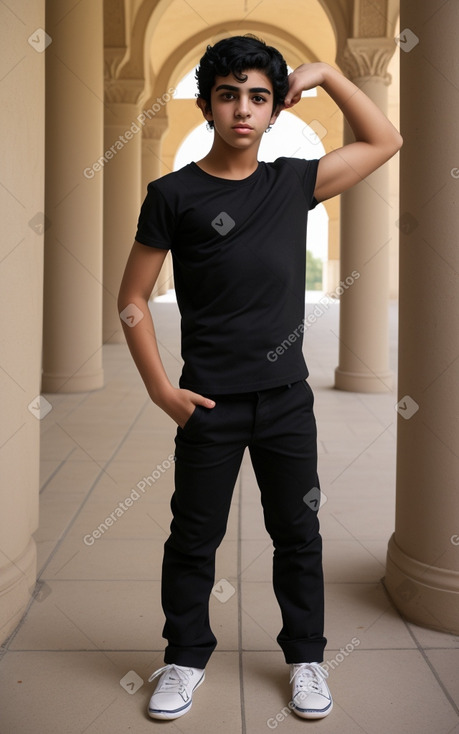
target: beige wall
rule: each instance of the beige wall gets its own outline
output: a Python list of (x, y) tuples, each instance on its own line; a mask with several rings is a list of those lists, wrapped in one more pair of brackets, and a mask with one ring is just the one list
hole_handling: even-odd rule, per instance
[(17, 624), (29, 599), (29, 593), (35, 582), (35, 544), (31, 536), (38, 524), (38, 498), (40, 407), (39, 403), (41, 363), (44, 200), (44, 33), (36, 30), (44, 27), (44, 0), (36, 0), (27, 4), (19, 3), (14, 13), (0, 6), (0, 21), (3, 31), (2, 54), (5, 61), (0, 116), (2, 147), (2, 184), (0, 191), (2, 234), (0, 261), (0, 291), (2, 299), (1, 356), (0, 383), (1, 387), (0, 490), (0, 639), (4, 639)]

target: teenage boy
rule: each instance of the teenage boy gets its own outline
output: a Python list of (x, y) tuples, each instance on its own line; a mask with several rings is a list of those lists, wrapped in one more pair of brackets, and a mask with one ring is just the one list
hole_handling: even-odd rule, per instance
[[(134, 303), (144, 316), (132, 328), (123, 323), (127, 343), (152, 400), (177, 423), (175, 473), (171, 533), (165, 544), (162, 572), (162, 604), (166, 619), (163, 635), (167, 641), (163, 666), (149, 678), (160, 678), (149, 705), (149, 715), (156, 719), (176, 719), (191, 709), (193, 691), (204, 681), (204, 669), (217, 643), (209, 624), (208, 602), (214, 582), (215, 553), (224, 536), (231, 498), (244, 451), (248, 447), (261, 494), (266, 527), (274, 543), (273, 584), (284, 622), (277, 640), (290, 667), (293, 711), (307, 720), (329, 715), (333, 704), (322, 666), (324, 648), (322, 550), (317, 513), (303, 499), (311, 490), (318, 492), (316, 433), (312, 395), (300, 339), (293, 340), (276, 361), (267, 357), (294, 332), (302, 332), (305, 298), (305, 241), (308, 209), (358, 183), (397, 152), (403, 143), (398, 132), (364, 93), (326, 63), (303, 64), (289, 75), (282, 54), (252, 36), (226, 38), (206, 50), (197, 73), (199, 93), (197, 103), (214, 134), (211, 151), (202, 159), (150, 183), (119, 293), (119, 311)], [(295, 106), (304, 91), (321, 85), (342, 111), (355, 135), (355, 141), (312, 162), (284, 157), (272, 163), (259, 163), (256, 156), (263, 133), (276, 122), (280, 111)], [(172, 251), (177, 299), (180, 312), (183, 366), (179, 387), (172, 386), (161, 362), (148, 302), (168, 250)]]

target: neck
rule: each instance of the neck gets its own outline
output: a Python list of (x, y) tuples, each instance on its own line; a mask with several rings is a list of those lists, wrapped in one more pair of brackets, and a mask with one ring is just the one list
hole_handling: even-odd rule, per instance
[(244, 150), (239, 150), (227, 145), (222, 139), (215, 134), (213, 144), (211, 149), (207, 155), (197, 163), (201, 169), (210, 174), (225, 178), (237, 180), (245, 178), (252, 174), (258, 167), (258, 146), (248, 148)]

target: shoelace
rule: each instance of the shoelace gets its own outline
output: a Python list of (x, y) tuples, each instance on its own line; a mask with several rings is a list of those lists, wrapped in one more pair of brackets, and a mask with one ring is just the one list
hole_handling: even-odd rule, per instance
[(321, 684), (329, 676), (328, 672), (317, 663), (305, 663), (298, 667), (291, 677), (290, 682), (291, 684), (294, 680), (300, 691), (308, 690), (309, 691), (320, 692)]
[(169, 664), (154, 672), (149, 678), (148, 681), (150, 682), (165, 672), (169, 672), (169, 676), (165, 677), (162, 686), (167, 687), (173, 687), (179, 685), (180, 691), (189, 681), (189, 676), (187, 672), (173, 664)]

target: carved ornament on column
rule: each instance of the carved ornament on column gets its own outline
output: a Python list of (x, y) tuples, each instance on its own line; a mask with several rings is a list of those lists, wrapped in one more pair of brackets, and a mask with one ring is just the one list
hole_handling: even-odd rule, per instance
[(389, 85), (391, 81), (391, 76), (387, 71), (389, 62), (396, 48), (394, 40), (386, 37), (380, 38), (348, 38), (342, 50), (337, 59), (337, 62), (346, 76), (353, 81), (359, 80), (363, 81), (377, 78), (382, 81), (385, 85)]
[(143, 139), (147, 140), (151, 140), (160, 141), (167, 130), (169, 122), (167, 117), (163, 116), (159, 117), (159, 116), (153, 119), (146, 122), (143, 128), (142, 135)]
[(105, 102), (109, 103), (123, 103), (138, 104), (144, 90), (145, 83), (143, 79), (119, 79), (115, 80), (105, 80), (104, 93)]
[(126, 52), (126, 47), (104, 47), (104, 94), (105, 102), (110, 103), (125, 103), (138, 104), (145, 87), (145, 83), (144, 79), (134, 79), (118, 78), (118, 72)]
[(127, 46), (113, 46), (107, 47), (104, 47), (104, 81), (116, 79), (119, 66), (125, 56), (127, 50)]

